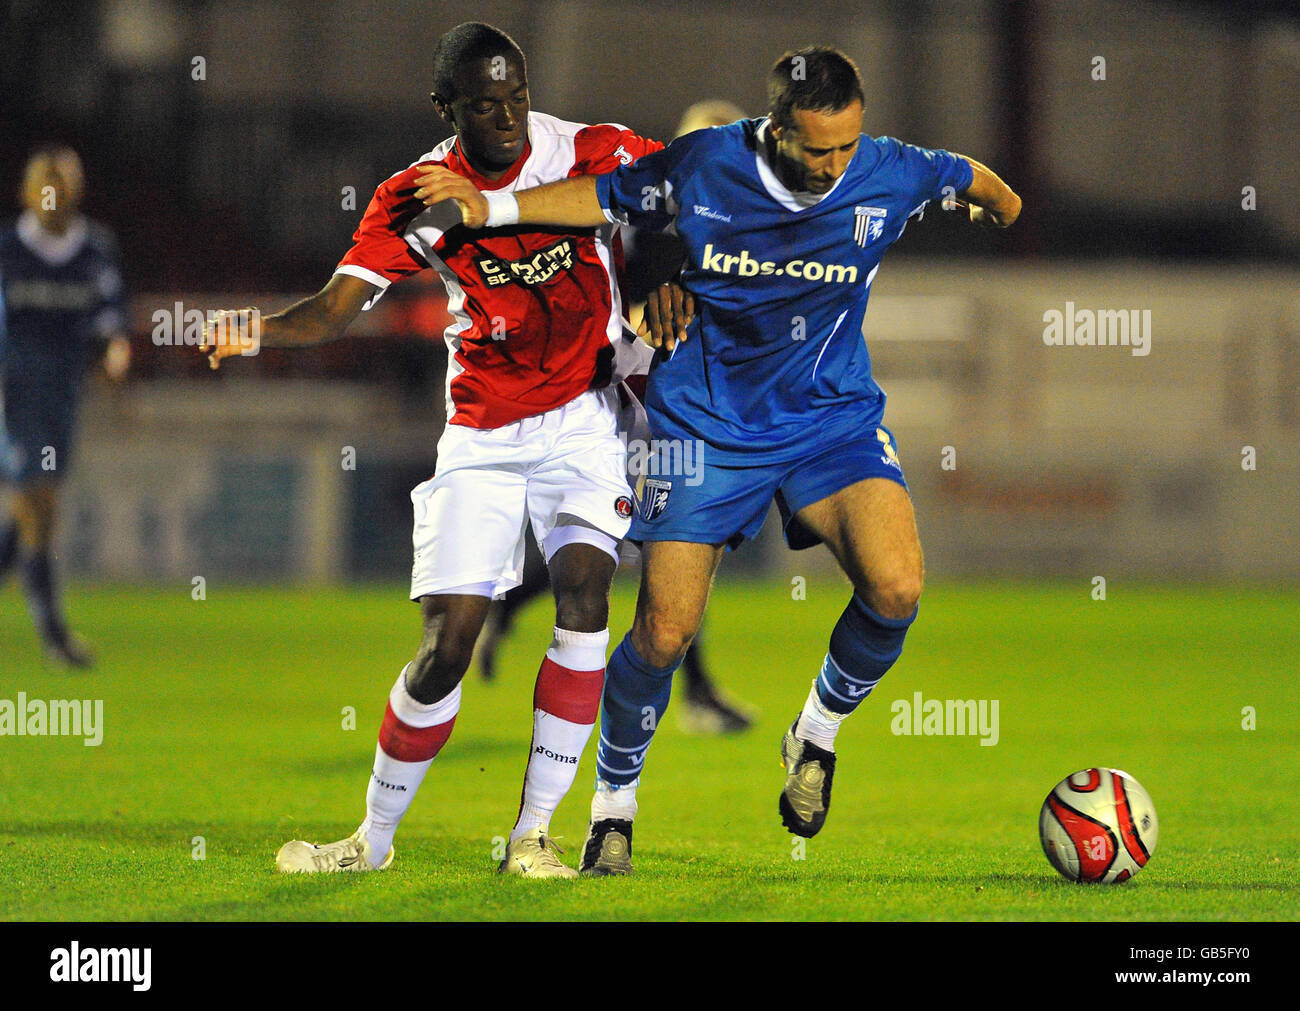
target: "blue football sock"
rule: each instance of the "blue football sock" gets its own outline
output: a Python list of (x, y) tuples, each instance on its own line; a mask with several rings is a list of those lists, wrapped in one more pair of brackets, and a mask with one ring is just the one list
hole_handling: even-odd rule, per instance
[(0, 533), (0, 582), (7, 575), (17, 559), (18, 553), (18, 531), (16, 521), (11, 521)]
[(59, 641), (66, 637), (66, 630), (57, 604), (54, 578), (50, 556), (47, 552), (36, 551), (24, 559), (22, 572), (23, 586), (30, 615), (42, 637), (47, 640)]
[(641, 773), (646, 751), (668, 705), (675, 664), (661, 669), (650, 666), (632, 646), (629, 632), (608, 660), (601, 712), (601, 730), (597, 751), (598, 777), (614, 786), (625, 786), (634, 783)]
[(816, 682), (816, 689), (819, 701), (831, 713), (847, 715), (856, 709), (900, 656), (907, 631), (916, 616), (916, 612), (906, 619), (890, 619), (877, 614), (855, 594), (834, 628), (830, 642), (830, 648)]

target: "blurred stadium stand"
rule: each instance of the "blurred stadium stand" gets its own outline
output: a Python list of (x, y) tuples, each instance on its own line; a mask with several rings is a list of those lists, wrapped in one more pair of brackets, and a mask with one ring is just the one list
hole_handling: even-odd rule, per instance
[[(886, 419), (899, 440), (932, 575), (991, 575), (1293, 578), (1300, 574), (1300, 453), (1300, 286), (1292, 269), (1169, 268), (1142, 264), (990, 267), (964, 260), (908, 261), (881, 271), (865, 323), (877, 376), (889, 397)], [(135, 381), (126, 391), (99, 387), (87, 406), (64, 538), (66, 564), (88, 575), (114, 579), (218, 577), (319, 579), (400, 577), (409, 565), (410, 488), (432, 473), (441, 426), (445, 354), (434, 342), (387, 330), (379, 312), (403, 327), (407, 313), (384, 298), (360, 335), (326, 348), (230, 361), (214, 376), (194, 350), (165, 349), (161, 361), (183, 361), (185, 375)], [(1071, 300), (1079, 307), (1150, 308), (1151, 354), (1135, 357), (1127, 347), (1050, 347), (1043, 342), (1043, 314)], [(785, 552), (773, 516), (759, 541), (736, 555), (729, 571), (830, 572), (829, 555)], [(1244, 446), (1254, 446), (1257, 470), (1242, 469)], [(155, 301), (137, 300), (140, 327)], [(355, 451), (356, 470), (344, 469), (348, 446)]]
[[(0, 9), (6, 57), (0, 64), (0, 175), (13, 191), (29, 148), (56, 139), (74, 144), (88, 163), (88, 213), (118, 231), (133, 297), (136, 367), (125, 389), (91, 389), (61, 533), (63, 565), (85, 577), (126, 580), (403, 578), (409, 565), (409, 488), (431, 472), (442, 416), (444, 303), (429, 283), (399, 284), (336, 345), (234, 361), (214, 375), (192, 349), (154, 346), (152, 313), (173, 307), (283, 306), (324, 284), (342, 254), (375, 185), (447, 136), (429, 101), (432, 47), (439, 34), (461, 20), (486, 20), (509, 31), (527, 52), (534, 108), (576, 120), (612, 120), (667, 138), (684, 106), (708, 94), (761, 114), (765, 68), (785, 49), (815, 41), (839, 45), (858, 60), (869, 92), (867, 129), (968, 153), (991, 164), (1026, 197), (1025, 217), (1007, 234), (980, 233), (934, 210), (891, 253), (874, 289), (866, 329), (916, 503), (932, 575), (1300, 576), (1300, 453), (1300, 159), (1300, 12), (1294, 4), (975, 0), (880, 3), (851, 9), (830, 0), (742, 5), (709, 1), (494, 0), (478, 3), (72, 0), (56, 5), (14, 1)], [(1044, 346), (1043, 313), (1070, 300), (1080, 306), (1152, 310), (1153, 352)], [(806, 572), (822, 563), (783, 551), (771, 522), (759, 543), (737, 554), (732, 570)], [(1256, 447), (1258, 470), (1242, 471), (1241, 448)], [(941, 469), (943, 446), (955, 448), (957, 470)], [(1258, 210), (1242, 209), (1244, 186), (1255, 188)], [(1106, 80), (1091, 79), (1094, 57), (1106, 58)], [(345, 447), (356, 449), (356, 471), (341, 467)]]
[[(70, 0), (56, 5), (17, 1), (0, 8), (7, 57), (0, 66), (0, 177), (15, 181), (28, 148), (58, 138), (83, 149), (91, 184), (88, 210), (119, 231), (134, 289), (315, 289), (336, 264), (375, 185), (448, 135), (430, 104), (432, 46), (439, 34), (461, 20), (486, 20), (510, 31), (527, 53), (535, 107), (569, 119), (623, 122), (650, 136), (669, 138), (683, 108), (705, 95), (726, 98), (757, 115), (763, 111), (765, 70), (782, 50), (815, 41), (838, 45), (857, 59), (868, 88), (867, 129), (979, 156), (1016, 183), (1031, 211), (1003, 241), (917, 230), (893, 257), (945, 252), (1002, 258), (1010, 251), (1057, 257), (1154, 256), (1300, 260), (1300, 162), (1294, 156), (1300, 113), (1300, 8), (1293, 4), (1128, 2), (1112, 0), (897, 0), (847, 9), (836, 0), (741, 5), (705, 0), (537, 0), (427, 3), (329, 0), (307, 3), (194, 0)], [(1260, 210), (1243, 214), (1240, 193), (1246, 184), (1257, 187)], [(1106, 80), (1090, 79), (1095, 56), (1106, 58)], [(345, 209), (344, 187), (354, 187), (356, 209)], [(204, 80), (192, 80), (194, 59), (203, 59)]]

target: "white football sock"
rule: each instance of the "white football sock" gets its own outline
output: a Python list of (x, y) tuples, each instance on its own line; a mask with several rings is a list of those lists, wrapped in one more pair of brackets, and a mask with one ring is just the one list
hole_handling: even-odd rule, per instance
[(366, 802), (367, 814), (361, 826), (371, 846), (371, 864), (376, 867), (383, 863), (392, 844), (398, 825), (412, 802), (420, 784), (434, 759), (418, 762), (401, 762), (386, 755), (381, 746), (377, 745), (372, 775), (367, 789)]
[[(589, 634), (556, 628), (539, 675), (534, 700), (533, 733), (519, 816), (510, 836), (511, 842), (540, 825), (548, 825), (554, 812), (572, 785), (582, 753), (595, 725), (609, 636), (608, 629)], [(566, 718), (581, 715), (582, 721)]]
[(823, 705), (818, 696), (816, 678), (802, 710), (795, 729), (796, 738), (813, 744), (827, 751), (834, 752), (834, 743), (835, 737), (846, 715), (832, 712)]
[(538, 709), (534, 711), (534, 727), (531, 752), (526, 773), (523, 801), (517, 822), (510, 836), (511, 842), (539, 825), (548, 825), (552, 815), (572, 785), (582, 752), (594, 728), (594, 724), (575, 724)]
[[(361, 826), (370, 841), (372, 865), (378, 866), (385, 860), (400, 821), (410, 806), (418, 789), (434, 758), (411, 761), (401, 760), (384, 751), (384, 736), (394, 730), (386, 714), (366, 795), (367, 815)], [(388, 709), (396, 720), (396, 732), (425, 739), (424, 748), (436, 754), (450, 733), (451, 724), (459, 710), (462, 692), (459, 684), (444, 698), (428, 705), (416, 701), (405, 688), (405, 667), (393, 687), (388, 700)], [(428, 734), (410, 734), (422, 730), (433, 732)]]
[(619, 787), (597, 778), (595, 792), (593, 796), (591, 810), (591, 819), (593, 823), (607, 819), (614, 819), (630, 821), (634, 820), (638, 809), (636, 798), (636, 790), (639, 783), (639, 778), (630, 784)]

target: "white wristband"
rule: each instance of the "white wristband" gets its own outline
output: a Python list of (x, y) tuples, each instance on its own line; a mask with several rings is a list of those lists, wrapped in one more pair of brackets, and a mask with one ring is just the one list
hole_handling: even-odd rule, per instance
[(519, 210), (517, 200), (513, 193), (501, 191), (486, 191), (483, 195), (488, 205), (488, 212), (484, 227), (489, 228), (519, 224)]

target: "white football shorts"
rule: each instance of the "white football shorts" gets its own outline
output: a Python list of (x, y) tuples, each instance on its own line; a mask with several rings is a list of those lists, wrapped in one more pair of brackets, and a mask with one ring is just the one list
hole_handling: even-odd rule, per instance
[(563, 545), (578, 542), (594, 544), (618, 560), (619, 544), (627, 532), (634, 509), (627, 478), (625, 445), (619, 434), (620, 397), (617, 387), (587, 391), (560, 408), (491, 430), (447, 424), (439, 441), (436, 474), (411, 492), (414, 515), (411, 599), (438, 593), (460, 593), (498, 597), (521, 583), (525, 551), (525, 526), (529, 522), (547, 560)]

